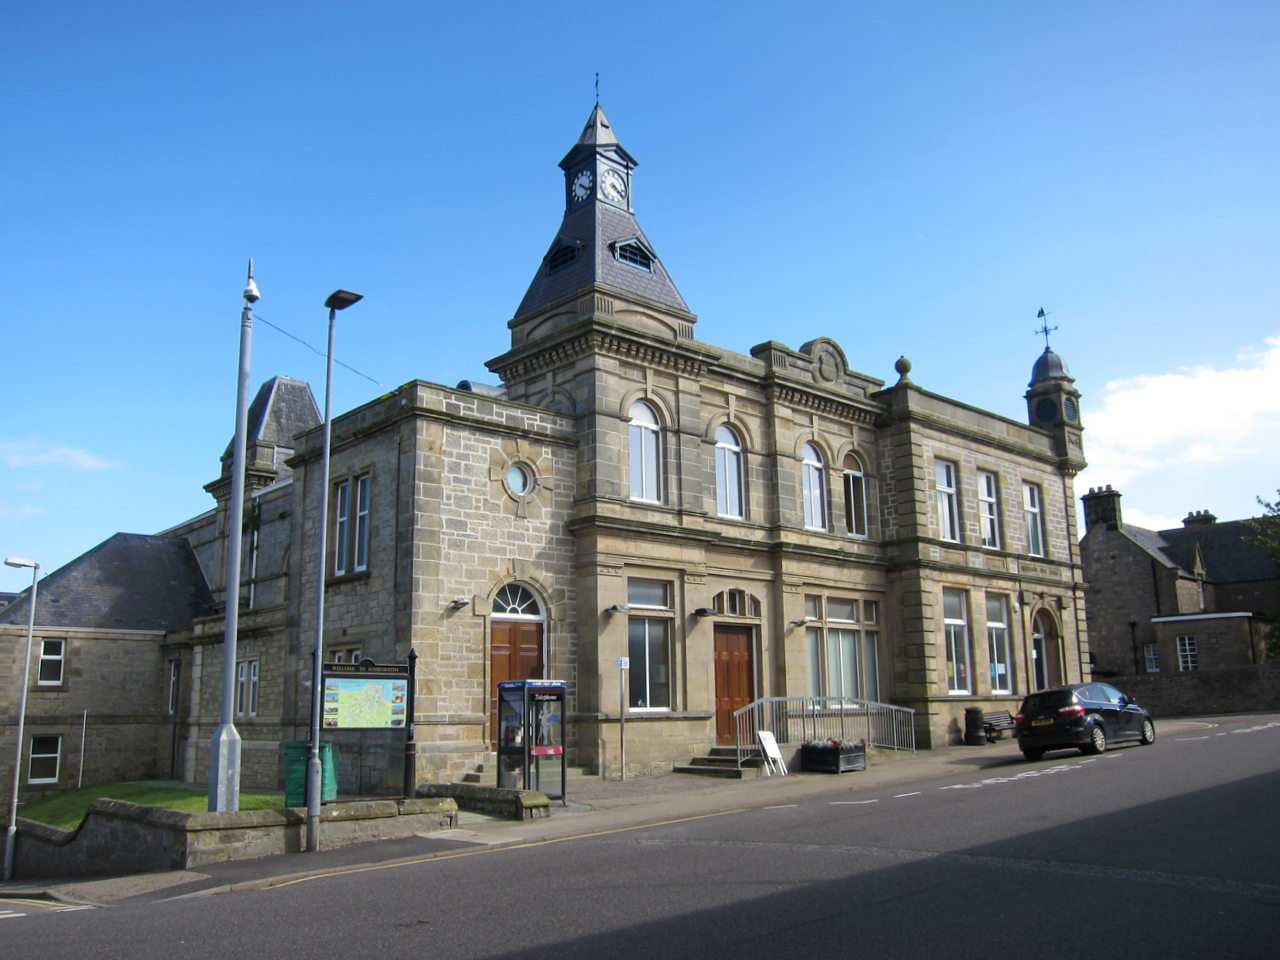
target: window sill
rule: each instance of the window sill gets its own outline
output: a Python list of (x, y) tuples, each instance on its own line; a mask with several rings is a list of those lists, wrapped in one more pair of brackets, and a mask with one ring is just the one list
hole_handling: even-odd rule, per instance
[(57, 684), (40, 683), (34, 684), (31, 688), (31, 693), (63, 693), (68, 691), (68, 684), (64, 681)]
[(331, 575), (326, 580), (326, 585), (334, 585), (365, 580), (369, 578), (370, 574), (368, 568), (366, 570), (338, 575)]

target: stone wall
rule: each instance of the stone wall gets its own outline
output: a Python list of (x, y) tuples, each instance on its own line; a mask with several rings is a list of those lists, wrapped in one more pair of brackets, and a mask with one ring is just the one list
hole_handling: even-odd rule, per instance
[[(14, 878), (21, 879), (103, 876), (142, 872), (189, 869), (204, 865), (303, 850), (307, 819), (303, 809), (248, 811), (228, 813), (190, 813), (102, 798), (94, 802), (77, 831), (66, 831), (20, 818), (16, 845)], [(457, 804), (449, 798), (398, 801), (369, 801), (325, 806), (321, 812), (320, 845), (323, 850), (369, 840), (394, 839), (456, 826)]]
[(1280, 711), (1280, 659), (1263, 665), (1120, 677), (1107, 680), (1119, 689), (1132, 696), (1155, 717), (1204, 716), (1239, 713)]

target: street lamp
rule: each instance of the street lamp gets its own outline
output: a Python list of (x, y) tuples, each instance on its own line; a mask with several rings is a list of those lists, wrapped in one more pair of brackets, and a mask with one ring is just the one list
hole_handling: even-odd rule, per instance
[(339, 289), (326, 298), (325, 306), (329, 308), (328, 342), (325, 393), (319, 535), (315, 646), (313, 658), (311, 734), (306, 786), (307, 810), (307, 851), (312, 852), (319, 850), (319, 822), (322, 786), (322, 768), (320, 758), (320, 723), (323, 694), (321, 687), (328, 514), (331, 436), (331, 391), (336, 311), (345, 309), (362, 299), (362, 295)]
[(250, 258), (241, 321), (236, 415), (231, 476), (231, 496), (228, 514), (228, 542), (225, 590), (224, 641), (224, 664), (220, 723), (211, 739), (208, 793), (208, 811), (238, 811), (241, 763), (241, 738), (234, 724), (236, 681), (241, 548), (242, 542), (249, 381), (252, 328), (252, 305), (261, 297), (253, 278), (253, 262)]
[(27, 697), (37, 595), (38, 563), (18, 557), (9, 557), (4, 562), (8, 567), (32, 569), (32, 585), (29, 606), (27, 637), (19, 705), (15, 757), (12, 781), (11, 803), (6, 836), (3, 869), (3, 880), (9, 881), (13, 874), (16, 837), (16, 822), (19, 793), (20, 777)]

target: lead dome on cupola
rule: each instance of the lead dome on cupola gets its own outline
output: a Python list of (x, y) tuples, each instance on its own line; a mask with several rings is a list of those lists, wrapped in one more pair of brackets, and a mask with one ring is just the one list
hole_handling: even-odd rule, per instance
[(1029, 386), (1033, 386), (1037, 383), (1047, 380), (1064, 379), (1073, 381), (1065, 360), (1047, 346), (1044, 353), (1038, 358), (1033, 367), (1032, 375)]

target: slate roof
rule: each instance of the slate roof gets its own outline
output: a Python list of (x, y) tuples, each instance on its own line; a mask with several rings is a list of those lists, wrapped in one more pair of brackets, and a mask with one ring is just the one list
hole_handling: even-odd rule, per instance
[(1122, 532), (1165, 567), (1174, 567), (1177, 565), (1163, 552), (1167, 544), (1161, 537), (1159, 533), (1129, 524), (1122, 524)]
[(1205, 564), (1207, 578), (1214, 582), (1231, 582), (1276, 579), (1280, 578), (1280, 568), (1265, 550), (1245, 540), (1253, 531), (1242, 521), (1229, 521), (1161, 531), (1160, 536), (1174, 548), (1194, 542), (1198, 545)]
[(1244, 539), (1253, 532), (1241, 521), (1226, 522), (1169, 529), (1156, 532), (1123, 523), (1123, 533), (1166, 567), (1179, 567), (1190, 573), (1193, 569), (1197, 547), (1204, 564), (1206, 580), (1219, 583), (1280, 579), (1280, 568), (1265, 551)]
[[(292, 448), (294, 435), (318, 425), (322, 422), (318, 407), (307, 382), (279, 375), (263, 383), (249, 407), (247, 443), (259, 442)], [(224, 458), (231, 455), (233, 437), (224, 453)]]
[[(188, 627), (194, 619), (220, 613), (190, 544), (185, 538), (119, 533), (40, 580), (35, 624), (46, 627), (74, 627), (108, 629), (176, 630)], [(0, 611), (0, 623), (27, 623), (30, 590), (19, 600)]]
[[(612, 245), (619, 241), (638, 239), (652, 252), (654, 247), (643, 232), (633, 214), (604, 200), (597, 194), (592, 202), (568, 211), (515, 314), (517, 319), (546, 307), (572, 293), (599, 284), (625, 294), (629, 293), (684, 313), (691, 312), (656, 254), (651, 272), (617, 259)], [(566, 170), (584, 154), (603, 146), (614, 158), (620, 156), (632, 167), (635, 162), (619, 144), (598, 103), (579, 140), (561, 163)], [(576, 263), (550, 272), (548, 259), (552, 250), (559, 246), (562, 239), (582, 244)]]

